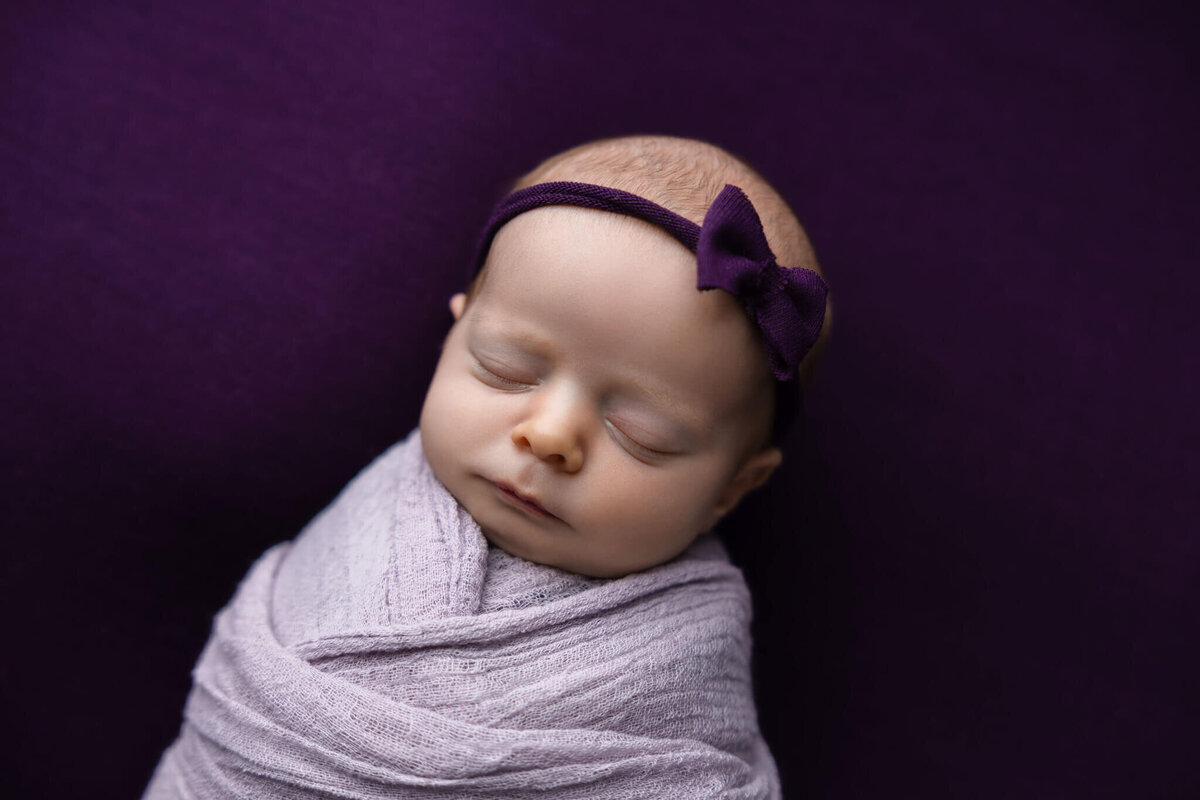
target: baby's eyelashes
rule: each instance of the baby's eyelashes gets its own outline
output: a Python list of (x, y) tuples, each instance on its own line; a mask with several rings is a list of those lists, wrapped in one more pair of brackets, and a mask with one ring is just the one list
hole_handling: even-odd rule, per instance
[(518, 371), (498, 364), (487, 364), (476, 356), (472, 361), (472, 367), (476, 377), (484, 383), (495, 388), (507, 391), (521, 391), (537, 385), (538, 381), (533, 376), (522, 374)]
[(606, 420), (606, 426), (612, 436), (624, 450), (638, 460), (651, 465), (656, 465), (673, 456), (678, 455), (678, 451), (667, 449), (658, 449), (662, 446), (652, 447), (640, 442), (611, 420)]

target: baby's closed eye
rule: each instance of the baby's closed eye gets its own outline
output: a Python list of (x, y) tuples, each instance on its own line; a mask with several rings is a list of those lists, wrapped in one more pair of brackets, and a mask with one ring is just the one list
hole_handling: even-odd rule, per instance
[(507, 391), (522, 391), (537, 385), (539, 379), (532, 371), (492, 359), (485, 359), (475, 356), (472, 360), (472, 371), (479, 380), (486, 384), (495, 388)]
[(628, 421), (607, 419), (606, 426), (612, 436), (622, 448), (635, 458), (649, 464), (657, 464), (680, 453), (678, 447), (642, 429)]

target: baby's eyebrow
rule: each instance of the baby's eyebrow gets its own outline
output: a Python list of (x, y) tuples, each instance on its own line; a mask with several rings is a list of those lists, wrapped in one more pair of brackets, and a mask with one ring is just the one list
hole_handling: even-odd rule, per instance
[(520, 325), (518, 321), (508, 318), (499, 319), (489, 315), (481, 315), (472, 330), (473, 334), (481, 335), (487, 339), (505, 345), (513, 346), (539, 354), (553, 355), (558, 351), (552, 339)]
[(663, 388), (651, 385), (635, 376), (629, 376), (627, 382), (632, 391), (634, 402), (644, 402), (652, 413), (672, 429), (673, 434), (689, 440), (703, 437), (703, 433), (707, 430), (708, 426), (704, 418), (685, 402), (673, 397)]
[(667, 391), (663, 388), (652, 385), (635, 376), (629, 376), (626, 380), (634, 399), (645, 403), (653, 410), (664, 413), (668, 410), (674, 411), (681, 408), (678, 401), (673, 399)]

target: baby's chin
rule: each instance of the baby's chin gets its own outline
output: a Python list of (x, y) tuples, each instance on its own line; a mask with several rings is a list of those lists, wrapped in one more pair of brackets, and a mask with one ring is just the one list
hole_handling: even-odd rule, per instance
[(614, 573), (600, 574), (582, 564), (578, 564), (573, 560), (554, 555), (537, 548), (533, 548), (493, 530), (481, 527), (481, 531), (489, 544), (513, 556), (539, 565), (590, 578), (608, 578), (621, 577), (624, 573)]

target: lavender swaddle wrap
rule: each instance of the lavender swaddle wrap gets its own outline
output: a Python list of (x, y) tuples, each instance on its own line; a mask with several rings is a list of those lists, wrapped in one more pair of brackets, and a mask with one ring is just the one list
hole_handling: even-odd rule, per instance
[(280, 544), (260, 557), (218, 619), (196, 668), (180, 737), (163, 755), (145, 798), (402, 798), (435, 797), (506, 798), (771, 798), (779, 795), (775, 764), (759, 733), (750, 685), (749, 594), (716, 538), (703, 535), (683, 556), (665, 565), (616, 580), (589, 579), (522, 560), (488, 546), (478, 527), (432, 474), (416, 431), (370, 464), (292, 543)]

